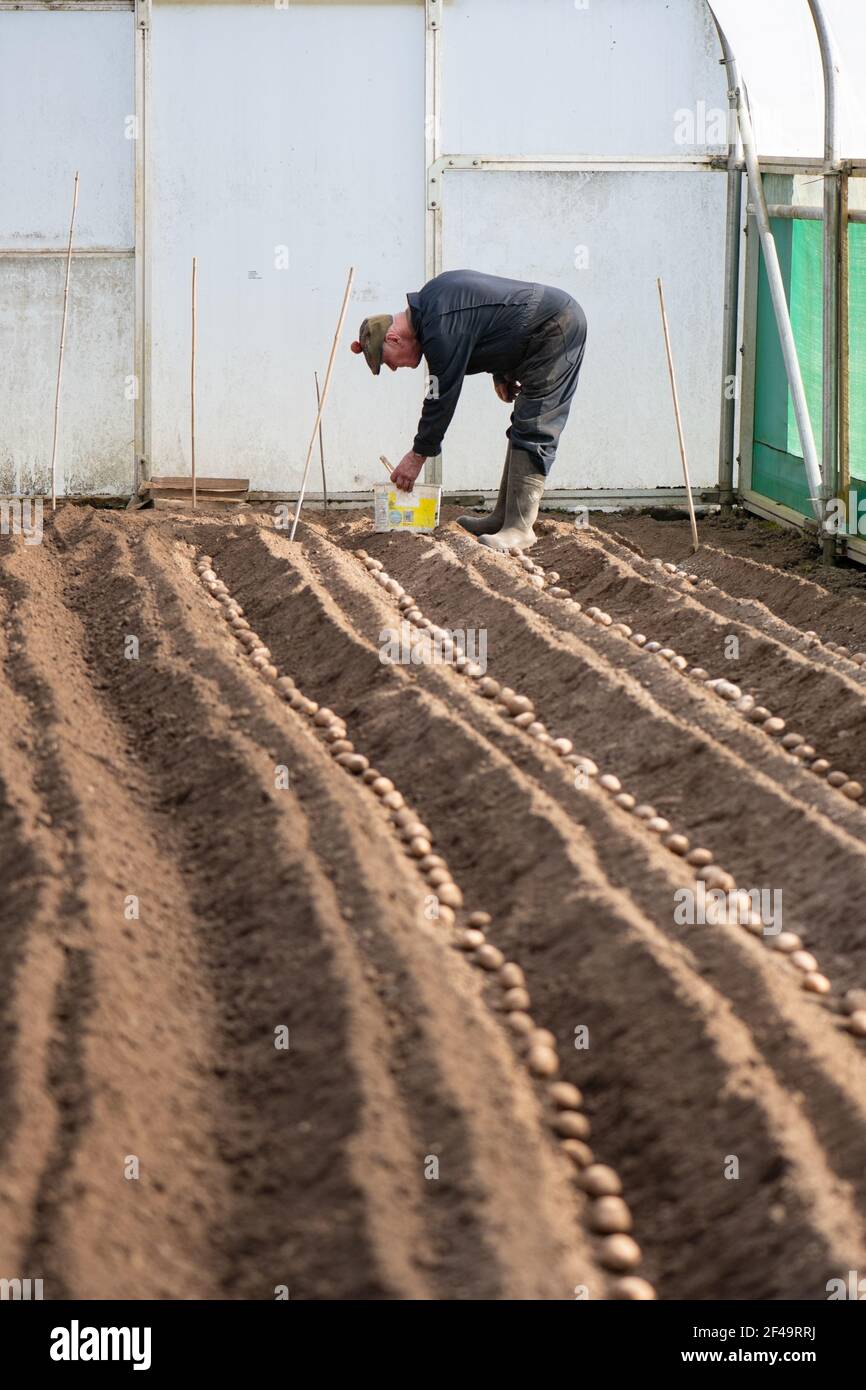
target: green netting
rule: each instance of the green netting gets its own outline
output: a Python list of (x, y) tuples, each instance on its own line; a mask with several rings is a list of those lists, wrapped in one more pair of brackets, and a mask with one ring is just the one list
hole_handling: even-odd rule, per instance
[(866, 487), (866, 394), (866, 224), (849, 224), (849, 400), (850, 468), (852, 479), (858, 480), (860, 488)]
[[(788, 296), (794, 334), (819, 461), (822, 459), (821, 448), (823, 410), (822, 397), (823, 277), (823, 227), (821, 222), (799, 220), (793, 223), (791, 273)], [(803, 454), (791, 396), (787, 391), (787, 431), (786, 450), (791, 455), (802, 460)]]
[[(762, 257), (759, 270), (752, 489), (804, 515), (812, 515), (802, 451), (782, 356)], [(772, 224), (783, 275), (819, 461), (821, 457), (822, 402), (823, 231), (821, 221), (773, 219)], [(859, 500), (866, 500), (866, 224), (849, 225), (849, 451), (851, 486)]]

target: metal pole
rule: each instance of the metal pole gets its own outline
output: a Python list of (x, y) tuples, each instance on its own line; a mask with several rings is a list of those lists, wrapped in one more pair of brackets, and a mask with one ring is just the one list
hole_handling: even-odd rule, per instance
[[(824, 83), (824, 100), (823, 267), (822, 420), (822, 470), (827, 500), (839, 494), (838, 450), (839, 404), (838, 353), (839, 349), (839, 319), (840, 185), (838, 127), (838, 83), (839, 63), (838, 52), (820, 0), (808, 0), (820, 48)], [(825, 561), (831, 562), (835, 553), (835, 536), (825, 533), (823, 543)]]
[[(442, 213), (441, 198), (430, 199), (429, 192), (431, 171), (440, 157), (441, 143), (442, 44), (443, 0), (425, 0), (425, 276), (429, 281), (442, 271)], [(428, 484), (442, 484), (442, 457), (441, 453), (424, 461), (423, 481)]]
[[(734, 502), (733, 480), (735, 447), (735, 431), (738, 331), (738, 310), (742, 198), (742, 177), (738, 165), (737, 139), (733, 127), (736, 116), (736, 98), (733, 90), (729, 90), (728, 168), (727, 179), (722, 364), (718, 477), (720, 502), (723, 508)], [(726, 37), (718, 30), (724, 56), (722, 61), (725, 65), (732, 56)]]
[(150, 291), (151, 283), (149, 233), (149, 158), (150, 44), (151, 0), (135, 0), (136, 41), (135, 46), (134, 234), (135, 282), (134, 336), (134, 365), (136, 388), (134, 403), (134, 479), (132, 502), (139, 497), (139, 484), (150, 475), (150, 431), (151, 417), (150, 386), (151, 362)]
[[(735, 98), (738, 122), (746, 165), (750, 197), (754, 206), (780, 344), (803, 452), (812, 508), (823, 534), (826, 492), (822, 478), (803, 384), (778, 255), (770, 225), (749, 110), (735, 57), (728, 46), (725, 60), (730, 90)], [(722, 32), (716, 19), (717, 31)]]
[[(849, 295), (850, 272), (848, 224), (850, 219), (849, 204), (849, 176), (844, 171), (841, 176), (840, 223), (839, 321), (839, 431), (838, 490), (839, 496), (849, 501), (850, 481), (850, 340)], [(856, 508), (854, 517), (848, 516), (848, 533), (853, 519), (856, 530), (857, 519)]]

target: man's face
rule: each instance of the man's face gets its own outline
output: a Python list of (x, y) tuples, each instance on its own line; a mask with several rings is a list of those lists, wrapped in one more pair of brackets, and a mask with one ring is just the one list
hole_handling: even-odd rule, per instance
[(394, 371), (402, 367), (414, 368), (419, 365), (422, 354), (421, 347), (414, 338), (408, 338), (392, 327), (388, 332), (383, 345), (382, 360), (383, 364)]

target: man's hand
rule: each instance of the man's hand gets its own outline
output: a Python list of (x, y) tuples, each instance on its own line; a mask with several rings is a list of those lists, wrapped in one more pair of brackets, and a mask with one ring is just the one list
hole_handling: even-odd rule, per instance
[(391, 481), (402, 491), (411, 492), (425, 461), (425, 457), (410, 451), (401, 460), (391, 474)]
[(511, 382), (494, 379), (494, 390), (501, 401), (512, 404), (520, 390), (520, 384), (516, 382)]

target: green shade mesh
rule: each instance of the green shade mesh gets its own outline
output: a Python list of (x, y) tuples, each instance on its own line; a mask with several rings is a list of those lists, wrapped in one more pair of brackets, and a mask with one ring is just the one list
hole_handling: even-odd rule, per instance
[[(765, 268), (761, 257), (758, 291), (752, 490), (807, 516), (812, 516), (800, 439), (784, 368)], [(773, 219), (772, 225), (785, 287), (819, 461), (821, 457), (822, 400), (823, 229), (821, 221)], [(849, 225), (849, 451), (851, 486), (860, 499), (866, 500), (866, 224)], [(861, 528), (866, 532), (866, 514)]]

